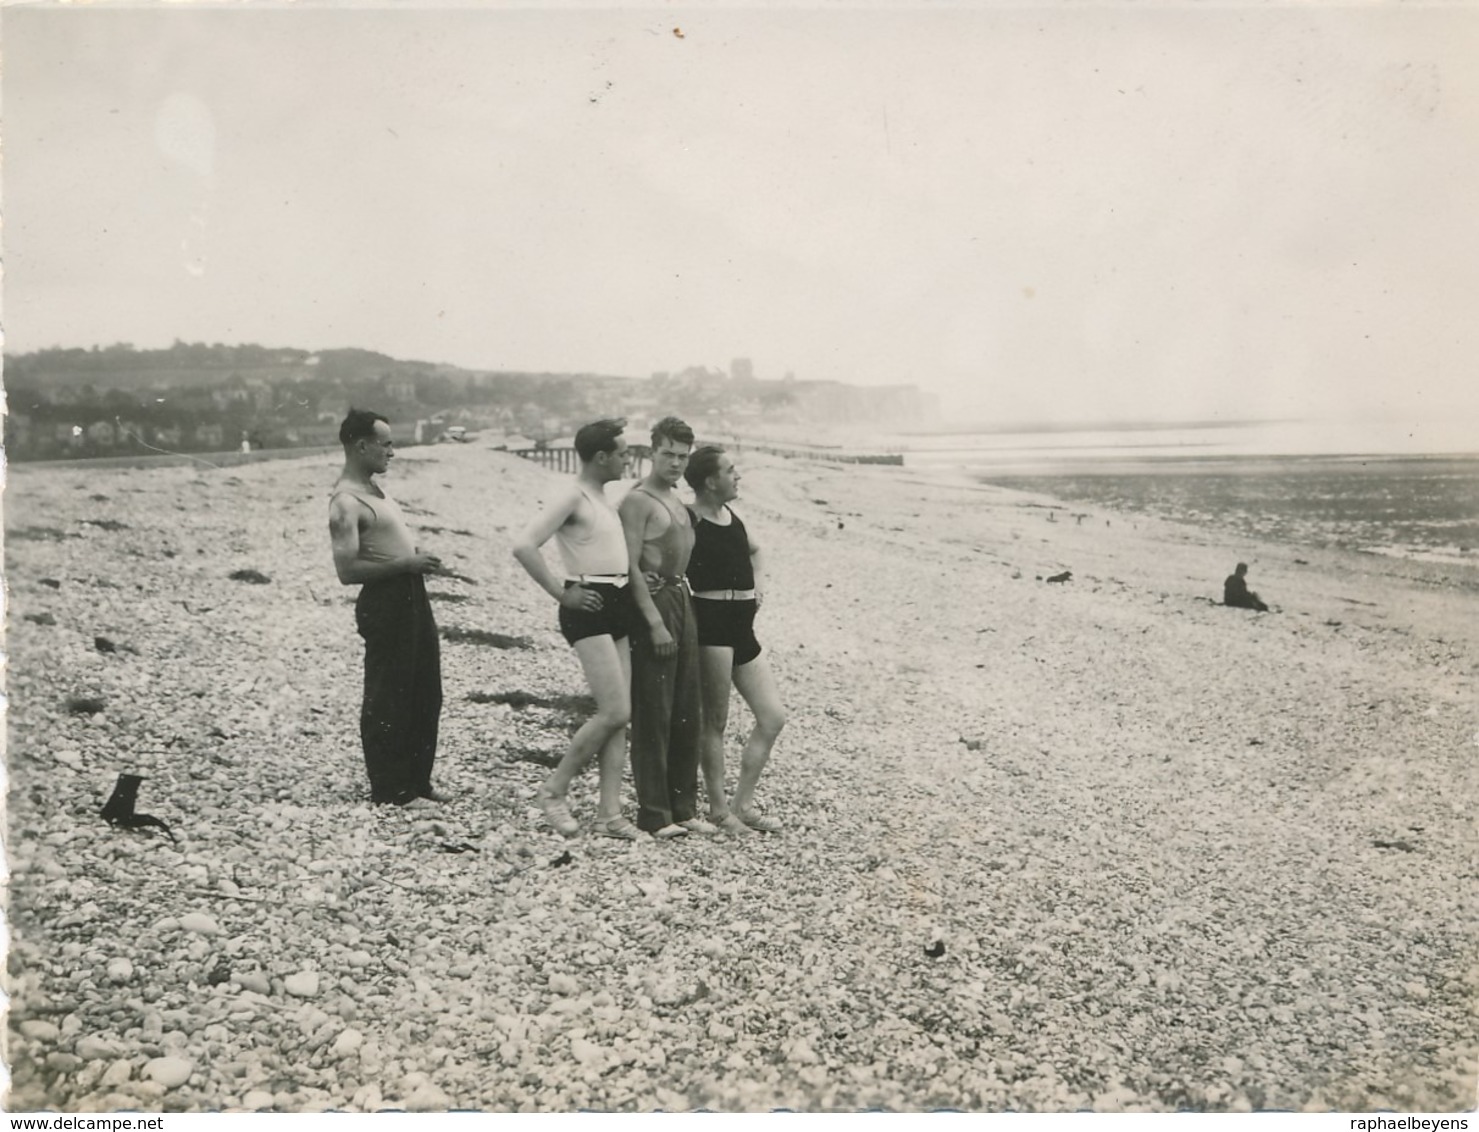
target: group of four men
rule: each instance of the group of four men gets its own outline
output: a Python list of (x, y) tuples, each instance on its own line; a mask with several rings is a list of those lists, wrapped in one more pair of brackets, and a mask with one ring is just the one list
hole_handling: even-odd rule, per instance
[[(652, 429), (651, 471), (613, 508), (605, 485), (624, 478), (630, 458), (621, 420), (601, 420), (582, 427), (574, 439), (582, 470), (517, 539), (513, 556), (558, 606), (559, 628), (576, 653), (597, 706), (535, 797), (546, 823), (566, 837), (581, 829), (569, 808), (568, 788), (593, 757), (598, 761), (599, 796), (594, 831), (621, 839), (780, 830), (780, 822), (755, 808), (754, 789), (786, 718), (772, 676), (753, 630), (764, 584), (759, 548), (727, 504), (738, 495), (740, 472), (723, 448), (695, 445), (690, 426), (671, 416)], [(346, 464), (329, 502), (335, 568), (343, 584), (361, 584), (355, 620), (366, 647), (361, 736), (373, 801), (418, 806), (444, 800), (430, 785), (441, 699), (438, 643), (423, 575), (446, 572), (439, 559), (418, 549), (399, 510), (372, 477), (385, 471), (394, 452), (388, 421), (381, 414), (352, 409), (340, 429)], [(731, 682), (750, 706), (756, 721), (743, 749), (736, 791), (726, 797), (724, 750)], [(621, 786), (630, 721), (632, 773), (639, 806), (635, 825), (622, 814)], [(554, 538), (565, 573), (556, 576), (541, 551)], [(683, 506), (676, 487), (685, 478), (694, 491), (694, 508)], [(701, 767), (708, 800), (707, 819), (699, 814), (698, 780)]]

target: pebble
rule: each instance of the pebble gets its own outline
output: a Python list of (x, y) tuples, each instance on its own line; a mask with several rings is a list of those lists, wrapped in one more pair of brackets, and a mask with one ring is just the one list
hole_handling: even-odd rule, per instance
[(317, 972), (305, 971), (288, 976), (284, 981), (284, 986), (288, 993), (296, 997), (305, 998), (312, 998), (318, 995), (320, 987), (320, 978)]
[(567, 996), (579, 993), (579, 985), (577, 980), (569, 975), (557, 973), (549, 977), (549, 988), (552, 993)]
[(179, 918), (179, 925), (182, 929), (197, 934), (208, 936), (218, 936), (223, 934), (221, 927), (213, 917), (203, 912), (190, 912)]
[(31, 1040), (46, 1042), (55, 1042), (60, 1036), (59, 1028), (51, 1022), (39, 1019), (30, 1019), (20, 1023), (18, 1029), (22, 1036)]
[(109, 980), (115, 984), (126, 983), (134, 977), (134, 967), (131, 961), (125, 957), (119, 957), (109, 962), (106, 973)]
[(337, 1056), (343, 1057), (358, 1051), (364, 1041), (364, 1036), (360, 1031), (353, 1029), (346, 1029), (338, 1035), (333, 1044), (333, 1053)]
[(244, 990), (250, 991), (264, 996), (271, 994), (271, 982), (265, 973), (258, 971), (241, 973), (233, 972), (231, 979)]
[(128, 1059), (119, 1059), (108, 1066), (101, 1079), (103, 1085), (109, 1087), (115, 1087), (130, 1081), (133, 1075), (133, 1065)]
[(254, 1111), (271, 1108), (274, 1103), (274, 1095), (266, 1090), (254, 1089), (247, 1092), (242, 1099), (242, 1107), (249, 1110)]
[(160, 1057), (148, 1061), (144, 1068), (144, 1075), (167, 1090), (176, 1088), (188, 1081), (194, 1070), (192, 1063), (184, 1058), (176, 1057)]
[(95, 1036), (89, 1035), (78, 1039), (74, 1046), (74, 1052), (80, 1057), (87, 1061), (103, 1060), (117, 1057), (120, 1051), (116, 1044)]

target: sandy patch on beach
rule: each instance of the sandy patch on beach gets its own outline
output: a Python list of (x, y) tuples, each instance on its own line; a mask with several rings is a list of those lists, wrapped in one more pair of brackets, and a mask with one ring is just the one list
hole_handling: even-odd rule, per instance
[[(435, 550), (477, 585), (437, 581), (441, 626), (502, 635), (507, 649), (447, 639), (439, 785), (458, 797), (435, 814), (370, 809), (357, 743), (360, 655), (348, 591), (332, 577), (324, 518), (336, 462), (321, 456), (227, 469), (13, 470), (6, 499), (10, 624), (11, 1110), (143, 1108), (820, 1109), (1456, 1109), (1474, 1104), (1479, 958), (1473, 935), (1479, 621), (1474, 570), (1222, 537), (1203, 529), (1102, 512), (901, 470), (746, 457), (742, 516), (768, 550), (772, 587), (758, 626), (791, 712), (760, 798), (787, 826), (781, 835), (631, 845), (540, 830), (528, 799), (570, 726), (558, 699), (584, 690), (549, 603), (509, 557), (510, 539), (558, 479), (516, 458), (471, 445), (406, 451), (387, 480)], [(121, 771), (146, 775), (138, 808), (167, 819), (179, 839), (109, 829), (96, 813)], [(1278, 612), (1261, 616), (1212, 604), (1236, 560)], [(512, 692), (553, 702), (524, 708), (469, 699)], [(572, 791), (578, 818), (592, 816), (593, 774)], [(735, 704), (730, 762), (749, 717)]]

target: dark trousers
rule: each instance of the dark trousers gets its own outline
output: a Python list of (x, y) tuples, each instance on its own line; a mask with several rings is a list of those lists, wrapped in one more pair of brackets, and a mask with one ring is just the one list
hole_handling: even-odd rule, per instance
[(638, 803), (638, 827), (650, 832), (697, 816), (698, 764), (702, 714), (698, 647), (694, 615), (686, 589), (668, 585), (652, 596), (668, 632), (677, 644), (676, 654), (663, 659), (654, 654), (649, 630), (639, 622), (630, 635), (632, 652), (631, 729), (631, 766)]
[(422, 575), (404, 574), (363, 585), (355, 607), (357, 632), (365, 639), (365, 676), (360, 731), (372, 802), (403, 803), (430, 792), (442, 699), (438, 633)]

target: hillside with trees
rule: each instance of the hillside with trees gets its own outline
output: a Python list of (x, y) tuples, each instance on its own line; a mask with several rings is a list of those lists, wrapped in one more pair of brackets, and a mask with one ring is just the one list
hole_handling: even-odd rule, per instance
[(639, 424), (673, 412), (696, 423), (721, 420), (728, 429), (819, 422), (827, 424), (928, 419), (930, 400), (912, 386), (865, 387), (833, 382), (756, 379), (746, 359), (737, 359), (730, 373), (701, 366), (639, 378), (588, 373), (564, 374), (472, 370), (439, 363), (398, 359), (363, 349), (311, 350), (257, 346), (176, 342), (167, 349), (139, 350), (126, 343), (89, 349), (51, 349), (5, 357), (7, 456), (15, 460), (230, 450), (246, 442), (252, 449), (334, 445), (339, 422), (350, 405), (385, 412), (400, 443), (432, 442), (452, 426), (521, 435), (540, 442), (571, 434), (581, 423), (603, 416), (624, 416)]

